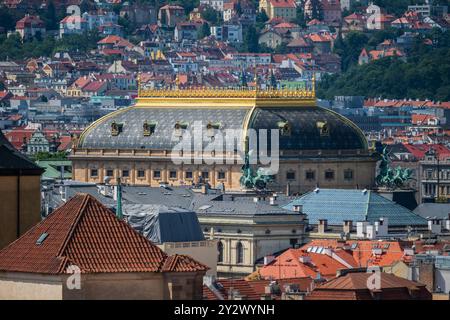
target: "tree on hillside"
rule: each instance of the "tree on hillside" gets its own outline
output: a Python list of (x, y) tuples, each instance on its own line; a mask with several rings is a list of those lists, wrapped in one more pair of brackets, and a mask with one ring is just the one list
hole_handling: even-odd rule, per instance
[(256, 28), (252, 25), (250, 25), (247, 29), (245, 33), (244, 40), (244, 49), (246, 52), (257, 53), (259, 45), (258, 40), (258, 34)]
[(207, 23), (203, 23), (199, 31), (198, 32), (198, 39), (202, 39), (210, 35), (210, 28), (208, 24)]
[(201, 14), (203, 19), (204, 19), (213, 25), (215, 25), (219, 24), (222, 20), (222, 16), (219, 12), (215, 10), (211, 7), (207, 7)]

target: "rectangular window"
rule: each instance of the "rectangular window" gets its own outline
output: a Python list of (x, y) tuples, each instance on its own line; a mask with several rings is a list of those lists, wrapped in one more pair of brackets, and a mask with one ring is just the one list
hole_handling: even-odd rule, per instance
[(126, 170), (122, 170), (122, 177), (126, 178), (129, 177), (129, 170), (125, 169)]
[(220, 171), (219, 173), (218, 171), (217, 178), (220, 180), (224, 180), (225, 178), (225, 172)]
[(111, 169), (107, 169), (106, 172), (106, 176), (111, 177), (115, 176), (114, 175), (114, 171)]
[(287, 172), (286, 175), (286, 179), (289, 180), (295, 180), (295, 172)]
[(325, 174), (325, 179), (329, 180), (333, 180), (334, 178), (334, 171), (328, 170), (330, 171), (326, 171)]
[(157, 170), (154, 170), (153, 173), (153, 178), (156, 179), (160, 179), (161, 177), (161, 171)]
[(172, 179), (176, 179), (177, 177), (177, 172), (175, 171), (169, 171), (169, 178)]
[(137, 173), (137, 177), (140, 178), (144, 178), (145, 176), (145, 170), (138, 170)]
[(209, 172), (208, 171), (204, 171), (201, 173), (201, 177), (204, 179), (209, 179)]
[(193, 177), (193, 172), (191, 171), (187, 171), (185, 174), (186, 179), (192, 179)]
[(306, 174), (306, 180), (315, 180), (315, 172), (313, 171), (307, 171)]
[(90, 176), (93, 177), (98, 177), (98, 169), (91, 169), (90, 172)]
[(344, 179), (347, 180), (352, 180), (353, 178), (353, 171), (351, 170), (345, 170), (344, 173)]

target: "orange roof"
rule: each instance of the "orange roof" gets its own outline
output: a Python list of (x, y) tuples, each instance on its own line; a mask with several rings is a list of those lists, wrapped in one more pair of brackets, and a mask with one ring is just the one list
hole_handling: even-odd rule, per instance
[[(262, 267), (258, 270), (261, 277), (265, 279), (279, 279), (297, 277), (310, 277), (315, 278), (319, 272), (323, 278), (330, 278), (335, 277), (338, 270), (348, 268), (349, 266), (356, 267), (356, 263), (351, 256), (339, 255), (339, 257), (345, 261), (344, 263), (337, 258), (337, 259), (327, 254), (306, 252), (306, 249), (289, 249), (283, 253), (270, 263)], [(301, 262), (301, 258), (304, 261), (311, 260), (308, 262)]]
[[(373, 295), (374, 292), (368, 288), (368, 280), (372, 273), (360, 272), (350, 273), (343, 276), (338, 277), (323, 284), (315, 288), (311, 294), (305, 298), (308, 300), (370, 300), (374, 299), (389, 300), (431, 300), (433, 295), (426, 289), (425, 285), (402, 278), (384, 272), (380, 273), (380, 287), (377, 291), (378, 295)], [(416, 291), (417, 295), (411, 293)]]
[[(265, 294), (265, 288), (270, 284), (271, 280), (256, 280), (234, 279), (220, 279), (215, 282), (215, 288), (224, 299), (229, 300), (230, 289), (237, 290), (241, 296), (242, 295), (245, 300), (260, 300)], [(272, 298), (277, 300), (281, 298), (281, 293), (284, 292), (283, 288), (288, 285), (297, 285), (301, 292), (311, 292), (313, 285), (313, 279), (309, 277), (301, 277), (297, 278), (292, 278), (280, 279), (276, 281), (281, 291), (277, 293), (272, 294)], [(208, 286), (204, 285), (203, 288), (203, 297), (208, 300), (218, 300), (219, 298)]]
[[(314, 240), (300, 248), (306, 251), (308, 247), (319, 247), (335, 249), (340, 249), (345, 251), (352, 256), (357, 266), (365, 267), (374, 265), (383, 266), (387, 266), (402, 259), (404, 255), (403, 249), (398, 241), (359, 240), (349, 240), (344, 242), (340, 242), (337, 240), (324, 240), (316, 239), (318, 240)], [(379, 255), (375, 254), (373, 249), (379, 248), (383, 252)], [(351, 249), (353, 244), (355, 249)]]
[(296, 8), (296, 4), (294, 0), (269, 0), (270, 3), (273, 7), (278, 8)]
[(77, 194), (53, 213), (14, 242), (0, 251), (0, 271), (54, 274), (64, 274), (68, 266), (75, 264), (80, 268), (82, 273), (150, 272), (161, 272), (168, 271), (177, 272), (206, 271), (207, 267), (186, 256), (176, 256), (168, 257), (163, 251), (137, 232), (125, 222), (117, 219), (113, 212), (107, 208), (92, 196), (87, 194)]
[(111, 44), (116, 46), (132, 48), (134, 45), (132, 43), (125, 39), (121, 37), (114, 35), (110, 35), (106, 37), (97, 42), (97, 44)]

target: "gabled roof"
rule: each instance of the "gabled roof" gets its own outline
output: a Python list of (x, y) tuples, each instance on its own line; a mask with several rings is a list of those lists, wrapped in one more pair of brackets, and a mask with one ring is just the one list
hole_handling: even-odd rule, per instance
[(45, 171), (37, 165), (16, 149), (14, 147), (3, 134), (0, 129), (0, 174), (12, 174), (14, 175), (20, 172), (21, 175), (40, 175)]
[(363, 221), (375, 222), (382, 218), (388, 218), (389, 225), (413, 226), (416, 225), (427, 225), (427, 221), (406, 208), (372, 191), (367, 191), (351, 189), (319, 189), (318, 192), (310, 192), (300, 197), (283, 207), (291, 211), (294, 205), (303, 205), (303, 212), (308, 216), (310, 224), (317, 224), (320, 219), (327, 219), (329, 225), (342, 225), (344, 220), (350, 220), (354, 222)]
[(361, 272), (356, 273), (349, 273), (345, 275), (329, 281), (316, 288), (306, 299), (311, 300), (370, 300), (374, 299), (389, 300), (408, 300), (412, 299), (423, 300), (431, 300), (433, 295), (426, 289), (425, 285), (395, 276), (395, 275), (382, 272), (380, 275), (380, 287), (374, 296), (367, 285), (371, 273)]
[(117, 219), (113, 212), (108, 209), (93, 197), (87, 194), (77, 194), (48, 217), (0, 252), (0, 271), (39, 273), (48, 274), (64, 274), (68, 266), (75, 265), (79, 267), (82, 273), (151, 272), (177, 272), (206, 271), (207, 267), (187, 256), (168, 257), (164, 252), (134, 230), (125, 222)]

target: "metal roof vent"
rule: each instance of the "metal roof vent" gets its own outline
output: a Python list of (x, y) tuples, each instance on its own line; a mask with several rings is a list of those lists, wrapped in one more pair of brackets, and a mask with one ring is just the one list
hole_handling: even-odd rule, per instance
[(317, 193), (321, 190), (319, 188), (315, 188), (314, 191), (316, 193)]

